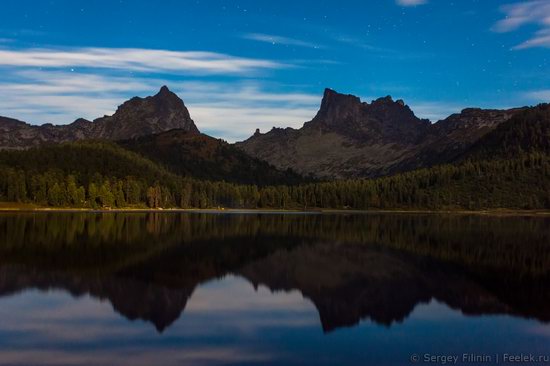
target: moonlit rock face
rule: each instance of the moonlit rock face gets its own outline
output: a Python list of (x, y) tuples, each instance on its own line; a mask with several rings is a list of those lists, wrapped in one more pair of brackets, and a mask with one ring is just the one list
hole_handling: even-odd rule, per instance
[(117, 140), (133, 138), (162, 132), (174, 129), (179, 129), (193, 133), (199, 133), (183, 101), (164, 85), (156, 95), (143, 98), (135, 97), (123, 103), (112, 116), (105, 116), (97, 119), (92, 122), (84, 119), (79, 119), (68, 125), (58, 125), (47, 124), (40, 126), (36, 126), (8, 118), (0, 117), (0, 127), (4, 133), (0, 137), (0, 148), (7, 149), (20, 149), (38, 145), (45, 142), (56, 143), (86, 139), (98, 139)]
[(174, 129), (181, 129), (185, 131), (198, 133), (199, 132), (182, 100), (164, 85), (157, 94), (151, 97), (141, 98), (135, 97), (124, 103), (119, 107), (113, 116), (101, 118), (94, 121), (95, 126), (93, 134), (98, 138), (117, 140), (137, 137), (166, 131)]
[(363, 102), (356, 96), (339, 93), (327, 88), (324, 93), (319, 110), (313, 119), (305, 124), (301, 129), (276, 129), (264, 134), (255, 134), (247, 140), (236, 144), (250, 155), (264, 160), (281, 169), (290, 168), (305, 175), (312, 175), (323, 179), (369, 177), (375, 177), (451, 161), (464, 152), (478, 139), (512, 117), (520, 109), (510, 110), (493, 110), (467, 109), (433, 125), (427, 120), (418, 118), (402, 99), (394, 101), (391, 96), (381, 97), (369, 103)]

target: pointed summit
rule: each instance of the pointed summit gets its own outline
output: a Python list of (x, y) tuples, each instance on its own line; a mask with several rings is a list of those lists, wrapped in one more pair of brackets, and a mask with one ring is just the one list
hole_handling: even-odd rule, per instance
[(339, 93), (327, 87), (324, 92), (319, 110), (314, 118), (299, 129), (275, 129), (263, 134), (256, 134), (251, 138), (238, 144), (241, 149), (253, 156), (266, 161), (281, 169), (291, 168), (305, 175), (312, 175), (323, 179), (327, 177), (337, 178), (361, 177), (382, 175), (392, 166), (400, 161), (426, 139), (430, 130), (430, 121), (418, 119), (409, 107), (401, 100), (394, 101), (391, 96), (383, 97), (368, 103), (353, 95)]
[(416, 139), (417, 135), (422, 134), (427, 122), (418, 119), (406, 104), (402, 100), (394, 101), (390, 95), (371, 101), (371, 103), (361, 102), (360, 98), (349, 94), (342, 94), (328, 88), (324, 92), (320, 108), (317, 114), (311, 122), (306, 123), (306, 125), (319, 127), (326, 131), (327, 129), (331, 131), (357, 138), (362, 141), (381, 141), (397, 139), (401, 139), (406, 142), (412, 139)]
[(167, 86), (165, 85), (163, 85), (160, 89), (158, 93), (156, 94), (159, 95), (164, 94), (171, 93), (171, 92)]
[(390, 96), (392, 95), (388, 95), (384, 97), (381, 97), (373, 101), (372, 100), (372, 104), (390, 104), (394, 103), (393, 98)]
[(173, 92), (165, 85), (163, 85), (160, 89), (157, 94), (152, 97), (158, 100), (158, 99), (167, 100), (171, 100), (175, 103), (179, 104), (183, 104), (183, 101)]
[(362, 104), (360, 99), (353, 95), (345, 94), (341, 94), (331, 89), (326, 88), (323, 97), (320, 108), (317, 114), (312, 121), (322, 122), (328, 125), (347, 119), (351, 116), (359, 112)]
[(169, 107), (178, 108), (185, 108), (183, 101), (173, 92), (165, 85), (160, 88), (160, 89), (158, 93), (152, 97), (150, 97), (154, 99), (157, 101), (167, 101), (167, 103), (170, 103)]
[(324, 92), (323, 98), (321, 104), (320, 111), (327, 111), (333, 108), (340, 108), (344, 106), (349, 106), (357, 104), (361, 105), (361, 100), (357, 97), (353, 95), (347, 94), (342, 94), (335, 91), (327, 87)]
[(96, 132), (100, 138), (106, 138), (116, 140), (132, 138), (157, 133), (174, 129), (179, 129), (194, 133), (198, 133), (199, 131), (190, 116), (189, 112), (181, 99), (166, 86), (162, 86), (156, 95), (144, 98), (134, 97), (120, 105), (114, 115), (105, 117), (94, 121)]

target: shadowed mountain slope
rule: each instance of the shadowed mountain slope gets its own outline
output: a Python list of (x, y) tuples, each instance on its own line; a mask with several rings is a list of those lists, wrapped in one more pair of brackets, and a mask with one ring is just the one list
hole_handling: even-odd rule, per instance
[(207, 135), (178, 129), (151, 135), (144, 136), (128, 140), (119, 141), (118, 144), (126, 149), (133, 151), (158, 163), (170, 171), (177, 174), (202, 179), (217, 181), (224, 181), (247, 184), (266, 185), (295, 184), (303, 181), (302, 177), (290, 170), (282, 171), (265, 162), (250, 156), (234, 146), (220, 139), (216, 139)]
[(401, 100), (394, 101), (390, 96), (367, 103), (352, 95), (341, 94), (326, 88), (318, 114), (299, 129), (288, 128), (284, 129), (276, 128), (264, 134), (257, 133), (248, 139), (235, 145), (252, 155), (264, 160), (281, 169), (291, 168), (304, 175), (310, 174), (320, 178), (349, 178), (381, 176), (453, 161), (468, 150), (477, 140), (493, 130), (501, 123), (508, 120), (521, 109), (501, 110), (485, 110), (473, 108), (466, 109), (434, 124), (415, 116), (411, 109)]

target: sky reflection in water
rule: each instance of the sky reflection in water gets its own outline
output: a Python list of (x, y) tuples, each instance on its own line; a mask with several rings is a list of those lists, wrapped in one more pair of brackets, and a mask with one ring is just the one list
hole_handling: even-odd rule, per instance
[[(480, 228), (491, 233), (496, 243), (484, 242), (486, 252), (498, 242), (512, 219), (426, 219), (365, 217), (308, 217), (282, 218), (261, 216), (233, 217), (118, 217), (107, 226), (108, 218), (95, 217), (93, 225), (100, 227), (107, 242), (124, 242), (123, 229), (139, 222), (144, 234), (162, 238), (163, 243), (149, 243), (160, 247), (144, 256), (137, 239), (125, 237), (133, 249), (106, 259), (105, 254), (79, 259), (66, 248), (61, 256), (60, 237), (68, 238), (67, 232), (46, 244), (33, 241), (41, 227), (35, 217), (0, 217), (0, 225), (11, 219), (0, 236), (2, 256), (0, 267), (0, 365), (121, 365), (300, 364), (323, 365), (408, 364), (410, 355), (427, 353), (439, 355), (515, 353), (548, 354), (549, 335), (546, 274), (518, 275), (519, 268), (513, 263), (514, 272), (494, 277), (494, 262), (458, 263), (457, 253), (467, 261), (476, 254), (465, 249), (472, 233), (481, 238)], [(384, 244), (387, 234), (395, 244), (399, 233), (413, 242), (418, 250), (427, 237), (440, 248), (448, 240), (460, 240), (463, 247), (442, 255), (434, 248), (429, 256), (404, 247), (398, 250)], [(547, 224), (546, 219), (531, 219), (514, 222), (533, 234), (525, 239), (533, 248), (543, 248), (547, 233), (536, 231)], [(67, 226), (67, 217), (51, 217), (46, 220), (59, 220), (64, 228), (92, 225), (90, 217), (81, 218), (77, 225)], [(356, 230), (357, 238), (337, 240), (342, 231)], [(213, 226), (225, 229), (204, 239), (204, 228)], [(50, 247), (38, 259), (35, 245)], [(86, 248), (86, 253), (106, 251), (108, 247)], [(462, 230), (462, 239), (450, 239), (455, 230)], [(89, 244), (85, 240), (78, 243), (79, 251)], [(541, 256), (522, 251), (524, 258)], [(415, 226), (417, 236), (406, 230)], [(184, 228), (187, 234), (173, 236)], [(15, 232), (22, 224), (26, 230)]]

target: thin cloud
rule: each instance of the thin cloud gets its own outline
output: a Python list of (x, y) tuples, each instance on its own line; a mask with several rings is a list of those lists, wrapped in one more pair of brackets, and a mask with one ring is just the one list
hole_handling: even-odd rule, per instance
[(304, 122), (312, 118), (321, 100), (321, 95), (296, 92), (286, 92), (279, 90), (281, 86), (249, 81), (229, 81), (225, 82), (203, 81), (170, 80), (137, 74), (133, 77), (127, 77), (76, 72), (67, 72), (46, 69), (41, 71), (31, 70), (20, 70), (11, 74), (9, 79), (0, 80), (0, 114), (36, 124), (50, 123), (57, 124), (69, 123), (80, 117), (90, 119), (113, 113), (122, 102), (134, 96), (145, 96), (155, 94), (162, 85), (166, 84), (184, 100), (200, 130), (233, 142), (247, 138), (258, 128), (264, 131), (274, 127), (301, 126)]
[(393, 49), (385, 47), (380, 47), (367, 43), (361, 38), (344, 34), (337, 34), (332, 36), (332, 39), (344, 45), (363, 49), (370, 52), (380, 58), (384, 58), (396, 60), (405, 60), (426, 59), (434, 56), (433, 54), (422, 52), (410, 52), (399, 49)]
[(252, 40), (262, 42), (269, 43), (274, 45), (295, 46), (310, 48), (318, 49), (326, 47), (317, 44), (293, 38), (275, 35), (266, 34), (260, 33), (248, 33), (243, 36), (244, 39)]
[(546, 103), (550, 102), (550, 89), (544, 89), (540, 90), (537, 90), (526, 92), (522, 95), (525, 99), (531, 102), (546, 102)]
[(198, 126), (204, 132), (217, 135), (231, 142), (244, 140), (252, 135), (257, 128), (266, 133), (274, 127), (284, 128), (289, 127), (300, 128), (305, 121), (311, 120), (315, 113), (315, 108), (310, 110), (297, 107), (291, 107), (283, 109), (274, 107), (268, 108), (259, 106), (253, 107), (247, 106), (247, 107), (216, 105), (208, 103), (204, 104), (198, 104), (190, 107), (193, 118), (197, 121)]
[(427, 3), (427, 0), (396, 0), (396, 3), (401, 6), (406, 6), (406, 7), (422, 5)]
[(377, 47), (364, 42), (363, 40), (359, 38), (346, 35), (337, 35), (339, 36), (334, 36), (333, 39), (341, 43), (364, 49), (371, 51), (378, 52), (385, 52), (392, 51), (387, 49)]
[(119, 77), (113, 76), (109, 77), (100, 75), (74, 72), (65, 72), (46, 69), (41, 71), (25, 70), (18, 70), (11, 73), (9, 78), (0, 81), (0, 110), (2, 115), (19, 119), (32, 123), (39, 124), (47, 123), (60, 124), (70, 123), (77, 118), (93, 119), (108, 114), (112, 114), (123, 100), (130, 95), (140, 94), (154, 89), (161, 85), (153, 80), (142, 78)]
[(202, 74), (242, 74), (264, 69), (276, 69), (290, 66), (269, 60), (238, 57), (225, 54), (212, 52), (184, 51), (176, 51), (152, 49), (122, 48), (89, 48), (57, 49), (40, 48), (36, 49), (0, 49), (0, 66), (24, 67), (61, 68), (75, 68), (79, 67), (113, 69), (129, 71), (145, 72), (195, 73)]
[(201, 131), (224, 139), (231, 142), (243, 140), (251, 136), (258, 127), (263, 133), (274, 127), (284, 128), (289, 127), (299, 128), (307, 121), (312, 119), (319, 106), (322, 97), (321, 93), (313, 94), (294, 92), (278, 92), (268, 91), (262, 84), (254, 82), (241, 82), (232, 84), (230, 88), (226, 83), (213, 82), (184, 82), (180, 83), (173, 83), (173, 90), (184, 99), (194, 120)]
[(501, 32), (501, 33), (514, 31), (526, 25), (535, 25), (539, 27), (539, 30), (535, 32), (531, 38), (512, 48), (517, 50), (536, 47), (550, 47), (550, 1), (546, 0), (535, 0), (505, 5), (501, 7), (501, 11), (505, 13), (505, 17), (497, 22), (493, 28), (494, 32)]
[(409, 104), (405, 99), (405, 101), (409, 106), (416, 116), (420, 118), (429, 119), (433, 123), (446, 118), (450, 115), (454, 113), (458, 113), (465, 107), (456, 104), (443, 102), (417, 101), (411, 101)]
[(293, 92), (278, 93), (265, 91), (259, 82), (237, 82), (235, 89), (230, 89), (227, 84), (218, 82), (181, 82), (172, 84), (174, 89), (180, 91), (189, 101), (200, 100), (208, 100), (212, 102), (230, 102), (238, 100), (244, 103), (254, 103), (258, 102), (271, 103), (285, 103), (297, 105), (304, 105), (319, 104), (321, 99), (321, 95)]
[(546, 29), (543, 29), (536, 32), (534, 36), (530, 39), (512, 48), (518, 50), (537, 47), (550, 47), (550, 28)]

